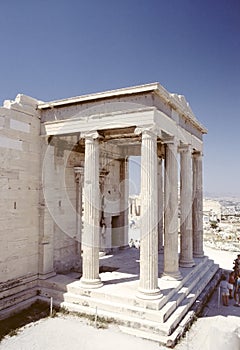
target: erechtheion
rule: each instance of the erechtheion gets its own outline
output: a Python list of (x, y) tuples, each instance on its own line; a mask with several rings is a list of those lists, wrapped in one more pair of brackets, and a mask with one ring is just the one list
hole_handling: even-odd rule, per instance
[[(52, 295), (56, 303), (77, 311), (94, 312), (97, 306), (99, 314), (116, 317), (126, 326), (154, 334), (149, 338), (160, 340), (170, 336), (219, 268), (204, 255), (203, 246), (202, 211), (202, 172), (203, 136), (207, 131), (195, 117), (184, 96), (169, 93), (158, 82), (144, 85), (74, 97), (45, 103), (24, 95), (18, 95), (14, 101), (5, 101), (0, 110), (0, 145), (1, 159), (0, 180), (1, 186), (0, 307), (2, 318), (39, 298), (47, 299)], [(102, 269), (101, 257), (104, 256), (104, 264), (109, 266), (114, 254), (128, 256), (128, 222), (129, 160), (130, 156), (141, 156), (141, 227), (140, 258), (135, 254), (134, 263), (139, 266), (128, 275), (127, 267), (131, 268), (131, 262), (118, 260), (115, 272)]]

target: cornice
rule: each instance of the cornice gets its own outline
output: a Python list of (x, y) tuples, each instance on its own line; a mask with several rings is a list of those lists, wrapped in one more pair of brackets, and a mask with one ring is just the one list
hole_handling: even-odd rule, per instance
[(117, 97), (129, 95), (136, 94), (151, 92), (155, 93), (158, 96), (165, 102), (171, 106), (171, 108), (175, 110), (182, 116), (197, 128), (202, 134), (206, 134), (208, 132), (206, 128), (197, 120), (184, 96), (168, 92), (162, 85), (157, 82), (154, 83), (146, 84), (136, 86), (101, 92), (90, 94), (83, 95), (44, 103), (42, 102), (38, 103), (38, 109), (41, 110), (50, 109), (56, 107), (62, 107), (70, 105), (77, 104), (85, 102), (89, 102), (97, 100)]
[(159, 84), (157, 83), (149, 83), (151, 84), (147, 84), (130, 87), (113, 90), (109, 90), (107, 91), (90, 94), (88, 94), (70, 98), (58, 100), (53, 101), (44, 103), (39, 103), (38, 105), (38, 109), (43, 110), (43, 109), (47, 109), (55, 107), (65, 106), (66, 105), (78, 103), (95, 100), (108, 98), (111, 97), (117, 97), (119, 96), (135, 94), (145, 92), (153, 91), (157, 89)]

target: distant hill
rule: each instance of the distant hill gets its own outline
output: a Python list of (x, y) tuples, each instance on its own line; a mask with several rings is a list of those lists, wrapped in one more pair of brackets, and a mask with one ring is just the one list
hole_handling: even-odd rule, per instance
[(236, 193), (237, 194), (229, 193), (220, 193), (208, 192), (204, 192), (204, 198), (206, 198), (218, 200), (223, 200), (236, 201), (240, 201), (240, 194)]

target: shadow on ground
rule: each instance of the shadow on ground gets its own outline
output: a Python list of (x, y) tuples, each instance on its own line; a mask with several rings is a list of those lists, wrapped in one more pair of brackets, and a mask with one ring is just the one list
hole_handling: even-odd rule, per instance
[(49, 316), (49, 304), (45, 302), (41, 301), (36, 301), (36, 302), (26, 309), (25, 309), (6, 319), (2, 320), (0, 320), (0, 341), (7, 335), (16, 335), (19, 328), (28, 324)]

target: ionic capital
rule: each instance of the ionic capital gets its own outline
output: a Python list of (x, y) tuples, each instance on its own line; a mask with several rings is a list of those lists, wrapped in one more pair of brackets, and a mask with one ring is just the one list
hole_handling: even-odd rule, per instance
[(178, 145), (178, 141), (176, 137), (174, 136), (171, 136), (164, 138), (162, 142), (164, 143), (162, 144), (169, 145), (173, 145), (177, 146)]
[(94, 131), (90, 131), (82, 132), (80, 135), (80, 137), (85, 139), (88, 140), (94, 140), (102, 137), (101, 136), (96, 130), (92, 130)]
[(193, 150), (192, 145), (190, 144), (180, 144), (179, 148), (178, 146), (178, 150), (181, 154), (181, 152), (183, 153), (192, 152)]
[(150, 124), (152, 125), (140, 126), (136, 127), (134, 131), (134, 132), (136, 135), (140, 135), (141, 133), (142, 137), (144, 135), (148, 135), (152, 137), (157, 137), (160, 133), (160, 132), (159, 128), (155, 125), (154, 125)]
[(193, 158), (198, 159), (202, 159), (203, 155), (203, 152), (202, 151), (198, 151), (194, 150), (193, 153)]

